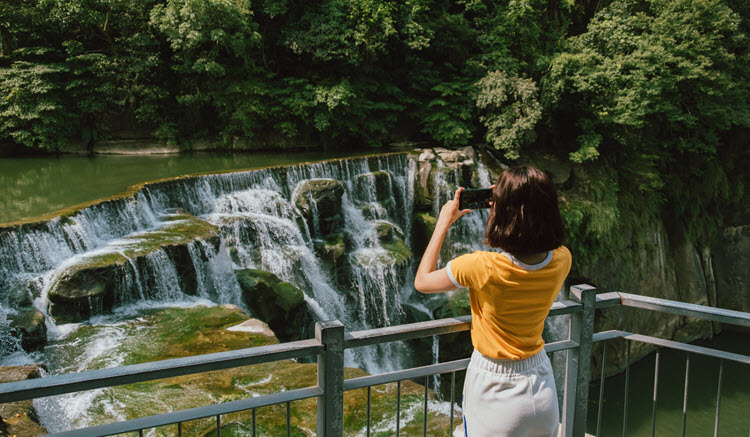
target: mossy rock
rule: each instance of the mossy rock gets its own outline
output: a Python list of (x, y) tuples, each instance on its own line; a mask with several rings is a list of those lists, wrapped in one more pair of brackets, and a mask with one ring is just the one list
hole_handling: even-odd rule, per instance
[(409, 262), (412, 257), (412, 253), (404, 240), (404, 234), (399, 228), (390, 222), (382, 221), (374, 221), (375, 229), (381, 246), (393, 255), (395, 263), (399, 264)]
[(47, 342), (47, 332), (44, 314), (35, 308), (27, 308), (18, 311), (18, 313), (8, 315), (8, 319), (13, 333), (21, 339), (21, 347), (28, 352), (39, 350), (43, 348)]
[[(160, 229), (131, 235), (116, 242), (105, 248), (79, 257), (76, 263), (64, 268), (56, 277), (47, 297), (52, 304), (50, 313), (58, 323), (77, 322), (87, 319), (94, 315), (109, 313), (118, 302), (122, 302), (141, 297), (136, 295), (136, 290), (122, 290), (122, 286), (133, 273), (133, 268), (142, 269), (148, 264), (146, 256), (162, 249), (175, 267), (180, 282), (179, 287), (188, 294), (193, 294), (198, 288), (196, 272), (188, 245), (196, 241), (204, 241), (216, 248), (220, 243), (218, 227), (192, 216), (185, 214), (174, 214), (164, 218), (164, 224)], [(139, 286), (146, 293), (155, 289), (154, 284), (146, 282)], [(144, 275), (138, 275), (145, 281)]]
[[(110, 366), (114, 357), (125, 355), (125, 360), (120, 364), (132, 364), (278, 343), (274, 337), (235, 329), (236, 325), (248, 322), (249, 318), (235, 307), (225, 305), (213, 307), (177, 308), (151, 312), (136, 319), (106, 327), (83, 325), (60, 341), (55, 354), (57, 362), (64, 364), (80, 356), (99, 338), (110, 336), (113, 330), (120, 333), (114, 348), (96, 359), (87, 361), (86, 371)], [(107, 388), (95, 396), (86, 413), (94, 425), (191, 408), (313, 386), (317, 384), (317, 365), (296, 363), (290, 359), (274, 362)], [(396, 383), (371, 387), (371, 421), (373, 431), (387, 436), (395, 433)], [(422, 435), (422, 410), (425, 387), (410, 381), (401, 383), (401, 435)], [(345, 392), (343, 417), (346, 435), (360, 435), (366, 425), (367, 389)], [(313, 398), (290, 403), (292, 435), (315, 435), (317, 403)], [(257, 409), (257, 434), (267, 436), (286, 435), (286, 404), (281, 404)], [(447, 405), (437, 408), (435, 391), (429, 390), (428, 397), (430, 404), (428, 425), (429, 435), (448, 435)], [(252, 427), (252, 410), (223, 415), (221, 435), (245, 435)], [(208, 418), (182, 423), (183, 435), (216, 436), (216, 419)], [(178, 427), (174, 425), (154, 429), (156, 436), (174, 436)], [(344, 368), (345, 379), (368, 375), (362, 369)], [(70, 427), (76, 427), (77, 421), (73, 420)]]
[(268, 324), (282, 341), (290, 341), (302, 339), (304, 334), (311, 331), (313, 319), (304, 300), (304, 294), (300, 289), (289, 283), (281, 280), (273, 273), (261, 270), (251, 269), (236, 270), (236, 275), (241, 288), (244, 300), (253, 313)]
[(343, 185), (340, 181), (332, 179), (311, 179), (301, 182), (295, 190), (293, 202), (312, 232), (319, 235), (326, 235), (340, 231), (343, 227), (344, 221), (342, 212), (342, 198), (345, 192)]
[(414, 217), (412, 225), (412, 246), (415, 253), (422, 254), (426, 248), (433, 234), (437, 221), (435, 217), (428, 213), (417, 213)]
[[(37, 413), (31, 400), (6, 403), (0, 403), (0, 435), (7, 436), (28, 437), (48, 434), (47, 430), (40, 425)], [(0, 384), (5, 383), (40, 378), (44, 371), (44, 366), (40, 364), (17, 366), (6, 366), (0, 367)]]

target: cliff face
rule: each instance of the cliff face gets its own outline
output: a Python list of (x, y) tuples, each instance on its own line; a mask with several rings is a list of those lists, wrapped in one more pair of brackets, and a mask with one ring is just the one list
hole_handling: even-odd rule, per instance
[(716, 292), (716, 306), (739, 311), (750, 312), (750, 225), (725, 227), (712, 249)]
[[(616, 195), (612, 201), (596, 190), (609, 182), (604, 176), (612, 177), (613, 172), (603, 172), (571, 165), (548, 155), (535, 155), (525, 159), (551, 174), (563, 205), (576, 202), (584, 207), (601, 208), (607, 202), (615, 208), (613, 224), (609, 232), (618, 234), (617, 239), (623, 243), (614, 251), (592, 257), (573, 250), (574, 264), (567, 286), (577, 283), (587, 283), (596, 286), (600, 292), (618, 291), (690, 303), (750, 312), (750, 225), (727, 227), (719, 232), (719, 237), (711, 246), (700, 246), (677, 225), (666, 222), (663, 218), (641, 219), (636, 224), (622, 225), (625, 206)], [(596, 331), (617, 329), (684, 342), (710, 337), (725, 327), (702, 320), (638, 309), (615, 307), (600, 311), (597, 315)], [(431, 158), (440, 153), (424, 153), (419, 157), (420, 175), (415, 181), (415, 193), (424, 193), (430, 206), (423, 209), (416, 217), (433, 216), (437, 209), (430, 204), (436, 199), (433, 173), (437, 170), (431, 165)], [(608, 346), (607, 373), (624, 369), (626, 349), (625, 341), (613, 341)], [(491, 180), (495, 180), (504, 167), (482, 151), (473, 156), (466, 150), (462, 150), (467, 156), (482, 162), (489, 171)], [(568, 237), (570, 246), (590, 248), (599, 243), (593, 237), (589, 240), (574, 233)], [(631, 359), (635, 360), (654, 350), (650, 345), (635, 343), (631, 345)], [(594, 348), (593, 374), (599, 376), (601, 367), (601, 343)], [(425, 228), (423, 238), (427, 240), (431, 231), (430, 227), (414, 225), (414, 239), (420, 238), (420, 229)], [(422, 254), (418, 247), (414, 254)], [(466, 182), (476, 178), (466, 177)]]

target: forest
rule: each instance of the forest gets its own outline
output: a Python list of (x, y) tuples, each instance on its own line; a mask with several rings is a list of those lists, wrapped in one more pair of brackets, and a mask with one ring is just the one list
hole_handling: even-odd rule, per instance
[(308, 147), (358, 149), (406, 140), (450, 147), (470, 145), (486, 147), (507, 163), (524, 160), (531, 153), (547, 153), (577, 168), (586, 190), (563, 200), (563, 212), (576, 254), (587, 260), (615, 252), (640, 227), (656, 217), (684, 229), (697, 244), (708, 244), (719, 227), (746, 217), (750, 130), (750, 3), (745, 0), (405, 0), (256, 0), (1, 0), (0, 9), (0, 148), (57, 152), (74, 142), (89, 146), (125, 128), (188, 151), (197, 139), (208, 139), (221, 148), (235, 151), (253, 143), (271, 151)]

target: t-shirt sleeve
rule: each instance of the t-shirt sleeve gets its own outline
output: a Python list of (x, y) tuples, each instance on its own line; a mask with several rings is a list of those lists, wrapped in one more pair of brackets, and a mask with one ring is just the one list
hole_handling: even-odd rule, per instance
[(450, 261), (447, 266), (448, 275), (453, 283), (458, 287), (462, 287), (481, 288), (486, 282), (489, 276), (489, 272), (483, 257), (479, 251), (474, 253), (462, 255)]

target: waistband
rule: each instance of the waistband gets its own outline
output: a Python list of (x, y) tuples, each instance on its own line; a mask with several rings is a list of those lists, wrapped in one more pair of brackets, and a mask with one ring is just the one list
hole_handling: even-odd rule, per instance
[(524, 374), (531, 372), (543, 365), (549, 363), (549, 358), (543, 350), (532, 356), (521, 360), (509, 359), (496, 359), (485, 356), (475, 349), (474, 349), (469, 366), (470, 367), (501, 375)]

